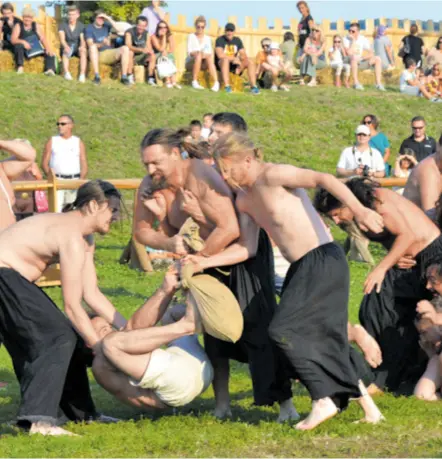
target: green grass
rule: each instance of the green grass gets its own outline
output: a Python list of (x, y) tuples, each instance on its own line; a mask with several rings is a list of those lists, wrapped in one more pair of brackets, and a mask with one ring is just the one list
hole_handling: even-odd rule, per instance
[[(138, 148), (142, 136), (151, 128), (167, 126), (179, 127), (209, 111), (238, 111), (248, 120), (252, 137), (263, 147), (267, 159), (333, 172), (340, 150), (352, 143), (354, 129), (365, 113), (380, 115), (383, 130), (393, 143), (393, 152), (398, 150), (401, 140), (409, 135), (409, 118), (420, 113), (428, 119), (430, 135), (438, 136), (440, 108), (423, 100), (403, 97), (393, 91), (385, 94), (368, 90), (364, 93), (328, 88), (294, 88), (290, 94), (264, 93), (260, 96), (215, 94), (184, 89), (180, 92), (143, 87), (127, 88), (112, 82), (97, 88), (89, 84), (83, 85), (37, 76), (0, 74), (0, 135), (4, 138), (28, 138), (41, 154), (46, 139), (54, 133), (57, 115), (70, 112), (77, 121), (77, 132), (87, 144), (91, 178), (143, 177)], [(94, 398), (99, 410), (126, 420), (119, 425), (68, 425), (80, 438), (54, 438), (30, 437), (17, 433), (4, 423), (14, 418), (19, 400), (19, 392), (8, 355), (3, 347), (0, 351), (0, 379), (9, 382), (8, 388), (0, 393), (0, 435), (0, 457), (183, 457), (256, 457), (279, 456), (315, 457), (376, 457), (442, 457), (442, 449), (440, 405), (386, 395), (376, 400), (388, 420), (382, 425), (372, 426), (352, 424), (363, 415), (354, 403), (342, 414), (310, 433), (299, 433), (289, 426), (276, 425), (277, 408), (252, 407), (251, 384), (245, 365), (234, 364), (231, 381), (234, 419), (228, 422), (215, 421), (210, 415), (213, 404), (213, 393), (211, 389), (189, 406), (175, 413), (142, 415), (116, 401), (91, 380)], [(140, 274), (118, 264), (120, 254), (129, 237), (130, 226), (126, 223), (98, 241), (96, 262), (101, 289), (127, 318), (155, 290), (162, 278), (161, 272), (150, 275)], [(360, 264), (351, 264), (350, 319), (356, 322), (363, 283), (369, 268)], [(299, 385), (295, 385), (295, 403), (301, 413), (306, 414), (310, 408), (310, 399)], [(61, 304), (60, 288), (46, 290), (57, 303)], [(336, 229), (336, 238), (342, 242), (343, 234)], [(376, 258), (383, 253), (375, 249)]]

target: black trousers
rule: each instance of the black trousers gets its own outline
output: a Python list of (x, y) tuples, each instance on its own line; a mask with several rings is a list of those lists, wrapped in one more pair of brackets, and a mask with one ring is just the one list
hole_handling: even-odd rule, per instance
[(349, 273), (347, 261), (343, 250), (336, 243), (329, 243), (312, 250), (299, 260), (291, 265), (284, 283), (281, 300), (269, 328), (270, 336), (289, 360), (293, 371), (310, 393), (312, 400), (318, 400), (329, 396), (341, 410), (347, 407), (349, 398), (360, 397), (356, 370), (351, 358), (351, 354), (347, 331), (348, 315)]
[(219, 340), (209, 335), (204, 335), (205, 349), (210, 359), (224, 358), (233, 359), (244, 363), (248, 363), (253, 386), (254, 404), (259, 405), (272, 405), (276, 402), (282, 402), (292, 397), (289, 366), (284, 356), (270, 338), (268, 328), (277, 307), (275, 294), (273, 253), (270, 241), (265, 231), (261, 229), (257, 255), (243, 263), (226, 268), (210, 270), (205, 273), (215, 276), (229, 288), (237, 299), (243, 312), (244, 322), (243, 334), (237, 343), (230, 343)]
[[(13, 50), (16, 67), (21, 67), (24, 65), (25, 55), (25, 49), (23, 45), (19, 44), (20, 45), (14, 45)], [(44, 71), (52, 70), (56, 73), (56, 60), (55, 56), (48, 56), (46, 53), (44, 56)]]
[(62, 412), (71, 421), (82, 421), (97, 417), (90, 390), (82, 342), (65, 316), (42, 290), (12, 269), (0, 268), (0, 337), (12, 359), (15, 373), (20, 384), (21, 400), (17, 420), (32, 422), (43, 421), (54, 425)]

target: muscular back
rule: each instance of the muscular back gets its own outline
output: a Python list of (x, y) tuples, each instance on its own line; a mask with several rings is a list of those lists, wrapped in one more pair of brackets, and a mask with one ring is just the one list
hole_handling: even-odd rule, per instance
[(69, 214), (43, 214), (30, 217), (11, 226), (0, 233), (0, 267), (12, 268), (31, 282), (37, 281), (48, 265), (58, 261), (58, 257), (61, 245), (68, 243), (76, 244), (80, 243), (86, 248), (88, 244), (83, 238), (79, 226), (75, 224)]
[(15, 202), (15, 198), (13, 190), (10, 182), (5, 172), (1, 163), (0, 164), (0, 227), (0, 231), (1, 231), (16, 222), (15, 216), (11, 208)]

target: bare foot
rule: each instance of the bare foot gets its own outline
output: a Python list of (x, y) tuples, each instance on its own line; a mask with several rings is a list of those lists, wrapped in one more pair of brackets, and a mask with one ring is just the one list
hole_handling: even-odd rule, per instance
[(362, 395), (358, 400), (359, 403), (365, 413), (365, 418), (360, 422), (365, 422), (375, 424), (385, 419), (384, 417), (375, 403), (362, 382), (363, 381), (359, 381), (359, 388)]
[(358, 327), (358, 332), (360, 336), (357, 343), (361, 349), (367, 362), (369, 363), (371, 367), (376, 368), (382, 363), (382, 353), (379, 345), (375, 339), (362, 327)]
[(79, 436), (60, 427), (54, 426), (46, 423), (38, 422), (37, 423), (33, 423), (29, 432), (31, 434), (40, 434), (46, 436), (60, 436), (64, 435), (69, 436)]
[(214, 417), (215, 417), (220, 420), (224, 420), (232, 418), (232, 413), (230, 407), (231, 406), (223, 406), (221, 407), (216, 407), (213, 413)]
[(313, 401), (312, 404), (312, 410), (308, 417), (296, 425), (296, 430), (312, 430), (320, 424), (333, 417), (338, 413), (338, 409), (332, 400), (328, 397), (322, 399)]
[(301, 418), (297, 411), (293, 403), (292, 398), (280, 403), (280, 412), (277, 421), (279, 423), (283, 423), (289, 421), (297, 421)]

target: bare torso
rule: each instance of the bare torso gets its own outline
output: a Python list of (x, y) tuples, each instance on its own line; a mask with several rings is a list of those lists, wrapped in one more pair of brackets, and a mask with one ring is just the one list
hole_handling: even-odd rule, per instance
[[(313, 206), (309, 197), (304, 189), (289, 190), (280, 186), (276, 187), (267, 186), (261, 176), (256, 182), (252, 188), (246, 192), (239, 192), (237, 199), (238, 210), (247, 214), (255, 221), (257, 225), (265, 230), (278, 247), (285, 258), (292, 263), (302, 258), (305, 254), (318, 247), (333, 241), (331, 233)], [(272, 167), (272, 163), (265, 166)]]
[(38, 280), (48, 265), (58, 262), (58, 257), (61, 241), (83, 239), (85, 251), (88, 245), (81, 234), (79, 226), (75, 224), (75, 219), (69, 214), (43, 214), (27, 218), (4, 230), (0, 235), (0, 267), (10, 268), (15, 270), (30, 282)]
[(5, 173), (1, 164), (0, 165), (0, 232), (9, 226), (15, 223), (16, 219), (11, 207), (15, 204), (15, 198), (12, 186), (8, 178)]

